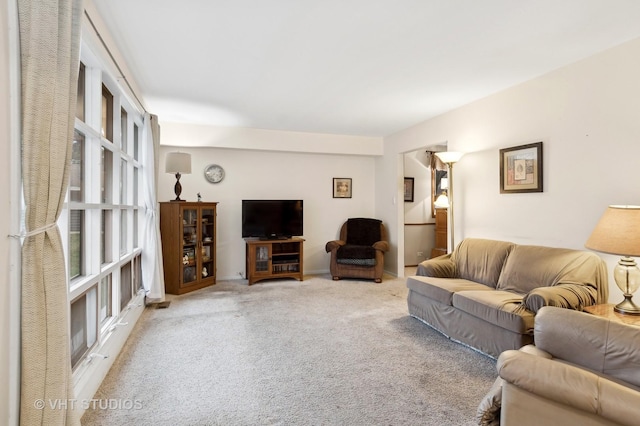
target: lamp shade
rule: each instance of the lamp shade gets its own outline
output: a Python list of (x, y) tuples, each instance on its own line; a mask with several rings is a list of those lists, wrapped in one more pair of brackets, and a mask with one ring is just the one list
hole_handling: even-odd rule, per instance
[(460, 159), (464, 154), (463, 152), (447, 151), (443, 152), (438, 152), (434, 154), (443, 162), (446, 163), (454, 163), (460, 160)]
[(610, 205), (607, 209), (596, 226), (584, 247), (597, 251), (610, 254), (635, 257), (640, 256), (640, 206)]
[(165, 163), (165, 172), (172, 173), (191, 174), (191, 156), (189, 153), (175, 152), (167, 153)]

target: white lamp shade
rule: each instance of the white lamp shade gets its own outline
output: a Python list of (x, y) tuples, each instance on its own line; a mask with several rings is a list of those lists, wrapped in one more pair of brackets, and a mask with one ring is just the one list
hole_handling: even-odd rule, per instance
[(437, 198), (434, 203), (434, 207), (437, 208), (448, 208), (449, 206), (449, 201), (447, 195), (443, 194), (440, 194)]
[(454, 163), (460, 160), (460, 159), (464, 154), (463, 152), (447, 151), (443, 152), (438, 152), (434, 154), (443, 162), (446, 163)]
[(172, 173), (191, 174), (191, 156), (189, 153), (175, 152), (171, 152), (166, 155), (165, 166), (165, 172)]

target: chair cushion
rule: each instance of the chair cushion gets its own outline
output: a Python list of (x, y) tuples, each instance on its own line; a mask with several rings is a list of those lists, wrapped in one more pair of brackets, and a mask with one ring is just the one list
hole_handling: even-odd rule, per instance
[(346, 245), (339, 247), (336, 254), (336, 259), (340, 260), (343, 259), (375, 259), (376, 255), (376, 250), (371, 246), (356, 245), (350, 244), (346, 244)]
[(381, 220), (366, 218), (351, 218), (347, 220), (347, 236), (346, 240), (347, 244), (367, 246), (371, 246), (376, 242), (381, 240)]

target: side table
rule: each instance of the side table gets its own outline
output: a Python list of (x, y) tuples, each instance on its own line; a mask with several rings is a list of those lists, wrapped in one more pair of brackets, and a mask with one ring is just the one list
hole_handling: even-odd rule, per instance
[(591, 314), (606, 318), (610, 320), (631, 325), (640, 326), (640, 315), (634, 315), (622, 314), (614, 311), (614, 304), (601, 304), (597, 305), (593, 305), (585, 307), (584, 311)]

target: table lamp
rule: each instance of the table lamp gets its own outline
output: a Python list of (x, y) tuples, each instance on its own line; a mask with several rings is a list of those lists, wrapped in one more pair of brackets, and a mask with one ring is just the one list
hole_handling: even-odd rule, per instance
[(640, 206), (611, 205), (606, 210), (587, 241), (584, 247), (600, 252), (622, 256), (614, 270), (614, 278), (617, 285), (624, 294), (624, 300), (614, 307), (615, 311), (623, 314), (640, 315), (640, 306), (636, 305), (632, 300), (633, 293), (640, 287), (640, 270), (632, 256), (640, 256)]
[(176, 183), (174, 187), (174, 191), (176, 195), (176, 199), (170, 201), (186, 201), (179, 198), (182, 191), (182, 187), (180, 181), (181, 174), (191, 174), (191, 157), (189, 153), (175, 152), (167, 153), (165, 164), (165, 172), (175, 174), (176, 179)]

